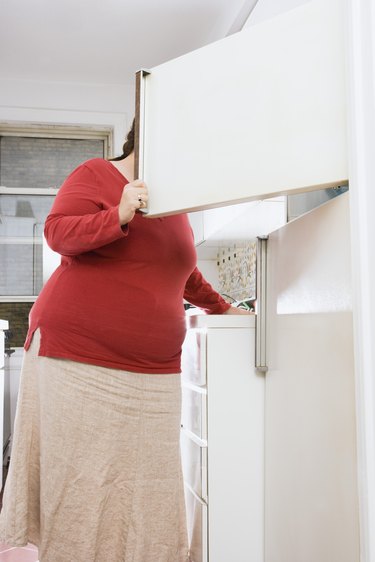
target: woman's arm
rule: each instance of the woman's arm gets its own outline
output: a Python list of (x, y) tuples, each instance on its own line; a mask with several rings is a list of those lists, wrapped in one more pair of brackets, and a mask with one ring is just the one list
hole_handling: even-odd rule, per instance
[(103, 210), (98, 191), (99, 191), (95, 175), (88, 167), (83, 164), (73, 171), (64, 182), (57, 195), (49, 215), (46, 220), (44, 233), (49, 246), (55, 251), (63, 255), (77, 255), (92, 250), (126, 236), (127, 232), (122, 230), (119, 222), (118, 207), (113, 207)]
[(190, 276), (185, 286), (184, 297), (188, 302), (202, 309), (209, 314), (221, 314), (226, 312), (233, 307), (222, 298), (204, 278), (198, 268), (196, 267)]
[(128, 225), (141, 205), (138, 195), (142, 196), (143, 201), (147, 202), (147, 190), (143, 182), (137, 181), (127, 184), (117, 205), (104, 210), (95, 174), (84, 163), (70, 174), (58, 192), (53, 206), (45, 224), (45, 236), (50, 248), (63, 255), (71, 256), (94, 250), (128, 235)]
[(203, 309), (206, 313), (211, 314), (252, 314), (252, 313), (244, 309), (232, 306), (223, 299), (204, 278), (198, 268), (196, 267), (190, 276), (185, 287), (184, 298), (190, 303)]

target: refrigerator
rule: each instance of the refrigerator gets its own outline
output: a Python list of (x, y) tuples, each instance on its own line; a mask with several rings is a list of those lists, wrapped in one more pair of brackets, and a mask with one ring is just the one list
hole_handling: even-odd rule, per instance
[[(344, 3), (339, 0), (313, 0), (218, 42), (151, 69), (142, 69), (137, 73), (136, 118), (136, 175), (148, 183), (150, 197), (146, 216), (151, 220), (155, 217), (335, 187), (339, 191), (348, 181), (347, 95), (346, 88)], [(255, 338), (248, 342), (256, 358), (254, 368), (264, 379), (264, 509), (262, 537), (264, 554), (246, 553), (250, 562), (359, 562), (359, 512), (357, 492), (357, 474), (349, 204), (349, 194), (345, 193), (272, 232), (259, 232), (259, 257)]]
[(265, 275), (262, 285), (265, 295), (265, 355), (266, 359), (265, 384), (265, 562), (359, 562), (360, 557), (354, 361), (349, 202), (349, 194), (345, 193), (298, 218), (268, 235)]
[(253, 329), (244, 322), (241, 327), (217, 317), (195, 316), (189, 319), (189, 328), (183, 354), (183, 454), (187, 495), (188, 526), (192, 543), (192, 562), (218, 562), (230, 559), (245, 562), (360, 562), (355, 397), (349, 208), (349, 194), (345, 193), (259, 239), (257, 266), (257, 312)]

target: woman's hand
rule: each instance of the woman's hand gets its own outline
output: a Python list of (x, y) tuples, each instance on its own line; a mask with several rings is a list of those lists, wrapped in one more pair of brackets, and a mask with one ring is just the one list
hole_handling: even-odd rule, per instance
[(147, 206), (148, 196), (148, 192), (146, 184), (141, 180), (137, 179), (129, 183), (124, 187), (118, 209), (120, 225), (122, 226), (130, 222), (133, 218), (137, 210), (138, 210)]
[(231, 307), (227, 309), (224, 313), (225, 314), (244, 314), (248, 315), (251, 314), (255, 314), (253, 311), (247, 310), (246, 309), (232, 306)]

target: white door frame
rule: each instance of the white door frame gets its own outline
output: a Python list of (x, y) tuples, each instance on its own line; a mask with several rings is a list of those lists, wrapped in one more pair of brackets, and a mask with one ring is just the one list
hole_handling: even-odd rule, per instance
[(349, 164), (353, 285), (354, 345), (356, 369), (356, 395), (358, 450), (359, 505), (360, 510), (361, 562), (375, 562), (375, 364), (375, 354), (373, 350), (375, 342), (375, 166), (374, 152), (375, 146), (375, 4), (373, 0), (346, 0), (347, 19), (348, 105), (349, 140)]

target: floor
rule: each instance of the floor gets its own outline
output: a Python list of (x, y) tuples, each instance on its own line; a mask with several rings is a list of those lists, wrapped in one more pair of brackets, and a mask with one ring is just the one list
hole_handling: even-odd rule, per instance
[(5, 544), (0, 544), (0, 562), (38, 562), (38, 552), (37, 547), (31, 544), (21, 548), (9, 546)]

